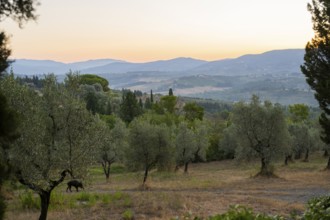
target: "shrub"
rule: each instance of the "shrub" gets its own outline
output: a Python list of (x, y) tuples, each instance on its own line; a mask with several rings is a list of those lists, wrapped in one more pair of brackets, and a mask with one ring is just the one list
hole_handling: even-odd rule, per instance
[(312, 199), (308, 202), (308, 206), (306, 211), (304, 212), (303, 217), (302, 219), (307, 220), (315, 220), (326, 219), (330, 219), (330, 196), (321, 196), (323, 197), (319, 197)]
[(134, 214), (132, 210), (126, 210), (122, 215), (123, 219), (126, 220), (133, 220), (134, 218)]
[(254, 213), (252, 209), (241, 206), (236, 205), (231, 207), (230, 208), (226, 213), (219, 215), (214, 216), (209, 218), (209, 220), (284, 220), (284, 218), (279, 216), (270, 216), (265, 214), (255, 213)]

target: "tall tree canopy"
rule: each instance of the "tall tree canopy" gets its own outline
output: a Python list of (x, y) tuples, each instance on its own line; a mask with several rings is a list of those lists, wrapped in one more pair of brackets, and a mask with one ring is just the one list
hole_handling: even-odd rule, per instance
[(138, 103), (138, 102), (135, 95), (132, 91), (128, 90), (128, 91), (124, 93), (122, 98), (122, 102), (120, 106), (120, 115), (121, 119), (127, 123), (129, 123), (136, 117), (142, 114), (142, 110)]
[(102, 86), (103, 90), (104, 91), (108, 91), (110, 90), (108, 86), (109, 86), (109, 82), (106, 79), (96, 75), (92, 74), (82, 74), (84, 75), (80, 75), (80, 84), (82, 84), (93, 85), (98, 83)]
[(304, 104), (295, 104), (293, 105), (289, 105), (290, 118), (294, 123), (299, 122), (301, 122), (308, 119), (310, 114), (308, 106)]
[(323, 111), (320, 118), (320, 123), (324, 131), (322, 135), (322, 139), (325, 143), (330, 144), (330, 4), (329, 0), (313, 0), (312, 4), (308, 4), (308, 9), (312, 15), (313, 27), (315, 35), (311, 41), (307, 43), (305, 50), (304, 63), (301, 67), (302, 72), (306, 77), (306, 81), (315, 92), (315, 97), (319, 103), (321, 110)]
[(127, 148), (127, 142), (128, 130), (124, 122), (123, 123), (118, 117), (115, 121), (114, 127), (110, 130), (109, 126), (105, 122), (101, 123), (97, 133), (99, 142), (98, 147), (98, 159), (101, 163), (107, 182), (110, 177), (110, 169), (112, 164), (123, 159), (124, 149)]
[(203, 120), (204, 114), (204, 108), (200, 106), (194, 102), (187, 102), (183, 108), (184, 113), (185, 111), (185, 119), (192, 122), (197, 119), (199, 120)]
[[(21, 28), (23, 22), (36, 19), (35, 11), (38, 3), (36, 0), (0, 0), (0, 22), (4, 20), (5, 18), (10, 17), (17, 22)], [(3, 141), (8, 142), (8, 140), (12, 141), (14, 136), (17, 137), (17, 135), (12, 135), (16, 132), (17, 124), (17, 120), (16, 113), (8, 107), (7, 101), (5, 96), (1, 91), (0, 94), (0, 151), (4, 150), (4, 146), (8, 144)], [(0, 31), (0, 78), (8, 67), (10, 62), (8, 61), (11, 51), (8, 46), (8, 39), (4, 31)], [(0, 160), (0, 190), (1, 188), (2, 182), (4, 179), (4, 160)], [(0, 219), (3, 219), (4, 211), (5, 208), (2, 196), (0, 194)]]
[(45, 80), (45, 86), (39, 93), (23, 85), (19, 85), (10, 75), (0, 82), (0, 90), (7, 96), (8, 102), (12, 108), (16, 110), (20, 116), (20, 125), (18, 129), (20, 136), (10, 147), (8, 151), (8, 158), (11, 166), (19, 182), (39, 194), (41, 203), (41, 209), (40, 220), (45, 220), (47, 216), (49, 201), (52, 190), (62, 182), (68, 173), (73, 174), (77, 177), (81, 177), (86, 173), (86, 169), (92, 159), (90, 155), (95, 151), (95, 145), (97, 136), (95, 135), (96, 125), (94, 116), (86, 110), (85, 105), (81, 99), (75, 98), (69, 94), (66, 88), (62, 85), (58, 85), (54, 76), (47, 76)]
[(188, 174), (188, 166), (190, 162), (192, 162), (195, 157), (195, 153), (197, 152), (197, 148), (196, 139), (193, 131), (191, 130), (186, 122), (181, 122), (177, 127), (175, 144), (176, 146), (176, 164), (177, 162), (176, 171), (180, 166), (184, 165), (184, 172)]
[(247, 147), (253, 149), (260, 159), (261, 161), (261, 170), (259, 174), (268, 176), (273, 174), (272, 172), (270, 164), (274, 157), (279, 153), (284, 152), (283, 146), (284, 148), (288, 143), (289, 136), (283, 112), (280, 106), (274, 105), (267, 101), (262, 104), (257, 96), (253, 96), (251, 102), (248, 104), (241, 102), (235, 105), (233, 117), (233, 123), (236, 128), (237, 134), (236, 136), (239, 143), (242, 147)]
[(166, 164), (166, 159), (170, 159), (169, 155), (171, 151), (171, 146), (172, 146), (169, 127), (163, 124), (157, 125), (158, 124), (153, 124), (146, 118), (136, 118), (133, 122), (132, 120), (129, 137), (130, 146), (127, 149), (126, 155), (127, 159), (128, 166), (137, 169), (143, 169), (144, 173), (143, 186), (145, 186), (147, 179), (149, 171), (154, 168), (158, 165)]

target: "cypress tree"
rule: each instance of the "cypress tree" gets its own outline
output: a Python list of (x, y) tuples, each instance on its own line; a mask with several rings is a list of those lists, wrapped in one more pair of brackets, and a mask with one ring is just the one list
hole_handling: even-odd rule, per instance
[(174, 96), (173, 91), (171, 87), (169, 90), (169, 96), (173, 96), (173, 94)]
[(330, 2), (327, 0), (313, 0), (312, 4), (308, 4), (308, 9), (311, 13), (315, 35), (310, 42), (307, 43), (305, 50), (304, 63), (301, 67), (302, 72), (306, 77), (306, 81), (315, 92), (315, 97), (319, 103), (322, 113), (319, 120), (322, 127), (323, 128), (322, 139), (325, 143), (330, 144)]
[(153, 91), (151, 89), (150, 95), (150, 99), (151, 103), (154, 103), (153, 95)]
[(137, 100), (135, 95), (132, 91), (128, 90), (124, 95), (123, 93), (123, 100), (120, 106), (120, 115), (121, 119), (127, 123), (130, 123), (133, 119), (141, 114), (142, 114), (142, 110)]

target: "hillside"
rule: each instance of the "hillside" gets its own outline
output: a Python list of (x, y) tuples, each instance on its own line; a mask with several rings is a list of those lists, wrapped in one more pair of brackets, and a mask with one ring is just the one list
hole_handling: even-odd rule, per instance
[(27, 75), (36, 74), (54, 73), (58, 75), (59, 80), (63, 79), (62, 75), (71, 70), (100, 75), (108, 80), (111, 88), (118, 89), (126, 88), (146, 92), (152, 90), (157, 93), (165, 93), (172, 87), (177, 95), (194, 97), (209, 98), (219, 100), (235, 102), (242, 100), (248, 100), (252, 94), (258, 94), (262, 99), (266, 99), (283, 104), (304, 103), (310, 105), (316, 106), (317, 104), (303, 76), (300, 71), (300, 65), (303, 63), (304, 49), (289, 49), (287, 50), (280, 50), (270, 51), (260, 54), (248, 55), (244, 55), (234, 59), (226, 59), (209, 62), (191, 58), (179, 58), (141, 63), (134, 63), (111, 59), (106, 59), (92, 60), (65, 64), (60, 62), (52, 61), (24, 60), (17, 60), (11, 66), (15, 74)]

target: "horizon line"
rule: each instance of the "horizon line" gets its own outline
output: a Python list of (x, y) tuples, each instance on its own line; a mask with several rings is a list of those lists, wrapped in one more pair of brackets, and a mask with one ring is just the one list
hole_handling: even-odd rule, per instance
[(232, 59), (236, 59), (243, 56), (250, 55), (260, 55), (269, 52), (275, 51), (294, 50), (303, 50), (306, 48), (287, 48), (285, 49), (279, 49), (269, 50), (259, 53), (252, 53), (242, 54), (238, 56), (234, 57), (220, 58), (221, 59), (211, 60), (207, 60), (186, 56), (182, 56), (166, 59), (159, 59), (140, 62), (125, 60), (114, 58), (95, 58), (82, 60), (70, 61), (69, 62), (65, 61), (61, 61), (53, 59), (42, 59), (22, 58), (18, 58), (8, 59), (15, 62), (15, 60), (24, 60), (43, 61), (51, 61), (66, 64), (71, 64), (75, 63), (91, 61), (102, 60), (111, 60), (118, 61), (113, 63), (125, 63), (123, 62), (130, 63), (141, 64), (146, 63), (162, 61), (166, 61), (178, 59), (182, 58), (185, 59), (193, 59), (208, 62), (212, 62), (216, 61)]

